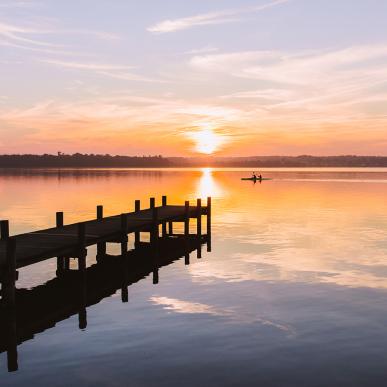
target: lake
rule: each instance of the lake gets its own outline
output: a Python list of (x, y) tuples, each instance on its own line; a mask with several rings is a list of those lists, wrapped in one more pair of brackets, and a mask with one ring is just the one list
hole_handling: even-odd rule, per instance
[[(151, 274), (128, 287), (129, 302), (122, 303), (120, 290), (87, 308), (87, 327), (80, 329), (77, 313), (59, 321), (18, 346), (19, 371), (7, 372), (7, 353), (0, 353), (0, 386), (23, 386), (31, 384), (53, 386), (309, 386), (385, 386), (387, 371), (387, 169), (266, 169), (259, 172), (273, 180), (254, 183), (239, 179), (252, 173), (248, 169), (197, 169), (11, 170), (0, 171), (0, 218), (10, 220), (10, 233), (15, 234), (54, 226), (56, 211), (64, 211), (65, 224), (95, 218), (95, 206), (103, 203), (106, 216), (133, 210), (135, 199), (140, 199), (144, 208), (152, 195), (160, 205), (162, 195), (167, 195), (169, 203), (178, 204), (212, 196), (212, 248), (210, 252), (203, 248), (201, 260), (192, 252), (188, 266), (182, 258), (160, 268), (158, 285), (153, 283)], [(56, 260), (52, 259), (20, 270), (17, 288), (33, 289), (55, 278)], [(88, 250), (87, 266), (95, 265), (95, 247)], [(112, 244), (107, 247), (112, 253), (119, 252), (119, 246)]]

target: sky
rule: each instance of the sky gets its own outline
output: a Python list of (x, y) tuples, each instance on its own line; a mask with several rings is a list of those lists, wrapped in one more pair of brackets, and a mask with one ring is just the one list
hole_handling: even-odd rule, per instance
[(387, 155), (387, 0), (142, 0), (0, 0), (0, 153), (105, 153), (129, 155), (161, 154), (167, 156), (188, 156), (206, 154), (229, 156), (275, 155), (335, 155), (340, 154)]

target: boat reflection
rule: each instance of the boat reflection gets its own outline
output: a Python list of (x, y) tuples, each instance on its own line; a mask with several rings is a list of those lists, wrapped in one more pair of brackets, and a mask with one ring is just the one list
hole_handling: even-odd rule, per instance
[(35, 335), (55, 326), (59, 322), (78, 314), (79, 324), (79, 329), (87, 329), (87, 307), (98, 303), (102, 300), (113, 295), (120, 289), (122, 302), (128, 302), (128, 287), (152, 274), (153, 284), (157, 284), (160, 280), (159, 271), (161, 267), (169, 265), (183, 257), (186, 265), (190, 263), (190, 253), (197, 250), (197, 256), (201, 258), (201, 249), (203, 244), (210, 244), (211, 233), (207, 235), (170, 235), (160, 238), (156, 246), (146, 242), (140, 242), (135, 249), (124, 254), (115, 256), (106, 254), (102, 257), (100, 256), (97, 263), (83, 271), (71, 270), (39, 286), (29, 289), (16, 289), (16, 307), (10, 310), (2, 309), (0, 313), (0, 353), (7, 351), (8, 371), (14, 371), (18, 370), (17, 346), (25, 341), (33, 339)]

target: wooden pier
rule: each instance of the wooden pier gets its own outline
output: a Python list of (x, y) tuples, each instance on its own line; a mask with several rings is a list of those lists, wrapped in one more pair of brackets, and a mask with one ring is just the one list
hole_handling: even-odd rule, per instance
[(135, 211), (123, 213), (115, 216), (103, 217), (103, 206), (97, 206), (95, 219), (68, 225), (64, 225), (64, 216), (62, 212), (56, 212), (56, 227), (13, 236), (9, 236), (9, 224), (7, 220), (0, 221), (0, 272), (2, 307), (14, 308), (15, 304), (15, 283), (18, 277), (18, 269), (52, 258), (57, 257), (57, 275), (59, 276), (69, 270), (69, 258), (78, 258), (78, 269), (83, 272), (86, 268), (87, 246), (97, 245), (97, 260), (106, 256), (106, 242), (121, 243), (121, 255), (125, 254), (128, 249), (128, 235), (134, 232), (135, 240), (135, 248), (141, 241), (141, 233), (149, 233), (151, 245), (157, 247), (161, 232), (161, 238), (173, 234), (173, 224), (179, 222), (184, 224), (184, 235), (188, 238), (190, 234), (190, 219), (196, 219), (197, 235), (202, 235), (202, 215), (207, 217), (207, 237), (211, 232), (211, 197), (207, 198), (205, 207), (199, 198), (193, 207), (187, 200), (184, 206), (167, 204), (167, 196), (162, 196), (162, 206), (155, 206), (155, 198), (150, 198), (148, 209), (141, 209), (141, 204), (139, 200), (135, 200)]

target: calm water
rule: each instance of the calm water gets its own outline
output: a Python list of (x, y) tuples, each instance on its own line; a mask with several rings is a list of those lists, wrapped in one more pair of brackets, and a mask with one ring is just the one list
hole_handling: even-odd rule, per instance
[[(176, 386), (339, 386), (385, 386), (387, 372), (387, 170), (268, 170), (264, 174), (275, 179), (256, 184), (240, 181), (250, 170), (105, 170), (0, 172), (0, 218), (10, 219), (13, 234), (51, 226), (55, 223), (55, 211), (64, 210), (66, 223), (94, 217), (96, 204), (104, 204), (106, 216), (133, 209), (135, 198), (148, 204), (149, 197), (166, 194), (170, 203), (182, 204), (185, 200), (212, 195), (213, 201), (212, 252), (204, 252), (200, 260), (192, 252), (189, 267), (181, 259), (162, 268), (159, 273), (159, 284), (153, 286), (151, 275), (129, 287), (129, 303), (121, 303), (120, 291), (87, 309), (87, 329), (78, 329), (78, 315), (72, 316), (19, 345), (19, 371), (8, 374), (6, 353), (0, 354), (0, 386), (24, 386), (33, 383), (40, 386)], [(51, 260), (20, 271), (18, 287), (33, 288), (55, 277), (56, 261)], [(88, 266), (95, 264), (95, 249), (89, 248)], [(110, 245), (110, 251), (118, 251), (118, 246)]]

